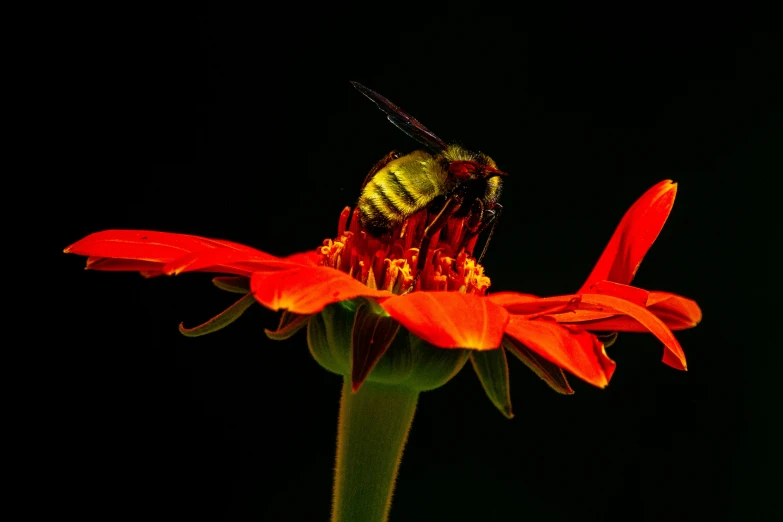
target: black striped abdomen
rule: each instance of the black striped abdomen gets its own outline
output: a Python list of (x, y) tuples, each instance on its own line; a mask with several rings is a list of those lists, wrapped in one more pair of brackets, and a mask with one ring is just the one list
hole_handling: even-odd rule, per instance
[(439, 165), (436, 158), (422, 151), (417, 151), (391, 162), (374, 175), (364, 188), (358, 202), (361, 218), (361, 223), (372, 235), (381, 235), (402, 222), (416, 212), (425, 208), (438, 196), (445, 192), (446, 174)]

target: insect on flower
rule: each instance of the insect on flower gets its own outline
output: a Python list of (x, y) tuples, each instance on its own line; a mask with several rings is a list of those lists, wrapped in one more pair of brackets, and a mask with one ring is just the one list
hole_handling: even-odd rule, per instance
[(701, 321), (701, 311), (694, 300), (670, 293), (629, 286), (639, 266), (666, 221), (674, 201), (677, 185), (667, 179), (648, 189), (626, 213), (584, 284), (575, 294), (542, 297), (516, 292), (487, 293), (491, 283), (473, 252), (480, 234), (489, 229), (488, 243), (500, 212), (501, 172), (488, 156), (445, 143), (385, 98), (354, 81), (353, 85), (381, 108), (391, 122), (427, 148), (404, 156), (392, 151), (366, 176), (356, 209), (344, 208), (339, 217), (336, 235), (316, 248), (282, 258), (232, 241), (146, 230), (109, 230), (93, 233), (66, 248), (65, 252), (87, 256), (87, 269), (106, 271), (135, 271), (149, 277), (199, 271), (224, 274), (212, 279), (216, 287), (244, 295), (225, 311), (199, 326), (179, 330), (188, 337), (209, 334), (228, 326), (254, 303), (283, 312), (277, 331), (265, 330), (271, 339), (283, 340), (306, 328), (309, 352), (322, 367), (343, 377), (334, 478), (332, 521), (387, 521), (401, 456), (413, 418), (419, 393), (443, 386), (470, 361), (488, 398), (505, 417), (513, 417), (506, 352), (516, 356), (558, 393), (572, 394), (565, 371), (600, 388), (608, 385), (616, 366), (604, 349), (606, 332), (649, 332), (664, 346), (663, 363), (685, 371), (685, 354), (671, 331), (692, 328)]
[(465, 218), (466, 230), (453, 254), (458, 255), (480, 234), (492, 225), (482, 253), (478, 258), (479, 264), (484, 255), (502, 207), (498, 202), (502, 187), (501, 177), (508, 175), (497, 169), (496, 163), (484, 153), (468, 151), (459, 145), (446, 143), (386, 98), (357, 82), (352, 82), (353, 86), (375, 103), (394, 125), (426, 147), (428, 151), (419, 150), (406, 155), (393, 151), (377, 163), (365, 178), (358, 204), (360, 223), (369, 233), (377, 237), (383, 236), (418, 212), (426, 209), (436, 216), (425, 226), (419, 246), (414, 278), (406, 293), (414, 289), (425, 266), (431, 241), (438, 235), (451, 218)]

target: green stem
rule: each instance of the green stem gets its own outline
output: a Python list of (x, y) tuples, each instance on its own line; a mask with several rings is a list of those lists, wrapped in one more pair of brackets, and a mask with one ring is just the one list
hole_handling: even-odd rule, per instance
[(365, 381), (357, 393), (352, 393), (351, 377), (345, 377), (340, 404), (336, 465), (333, 494), (332, 522), (387, 522), (393, 490), (403, 451), (413, 419), (419, 392), (397, 386), (380, 384)]

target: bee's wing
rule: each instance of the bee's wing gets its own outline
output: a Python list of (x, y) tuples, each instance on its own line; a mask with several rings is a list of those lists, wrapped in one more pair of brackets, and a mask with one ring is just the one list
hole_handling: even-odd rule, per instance
[(400, 108), (381, 95), (357, 82), (350, 82), (354, 87), (371, 100), (387, 115), (388, 120), (408, 135), (427, 147), (433, 152), (441, 152), (447, 148), (447, 144), (435, 135), (414, 118), (400, 109)]

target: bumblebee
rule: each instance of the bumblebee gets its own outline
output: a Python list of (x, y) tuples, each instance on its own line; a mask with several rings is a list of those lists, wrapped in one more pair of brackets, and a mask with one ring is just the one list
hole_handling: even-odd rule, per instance
[[(380, 237), (417, 212), (427, 209), (436, 215), (425, 229), (418, 257), (418, 273), (423, 267), (430, 242), (452, 217), (467, 218), (468, 231), (462, 241), (460, 251), (474, 237), (496, 222), (502, 207), (498, 202), (502, 187), (501, 177), (506, 176), (488, 155), (469, 151), (459, 145), (446, 143), (412, 117), (381, 95), (356, 82), (351, 82), (354, 87), (371, 100), (384, 112), (391, 123), (424, 146), (427, 150), (419, 150), (406, 155), (393, 151), (377, 163), (366, 177), (358, 203), (361, 224), (370, 234)], [(480, 256), (479, 263), (486, 250), (489, 237)]]

